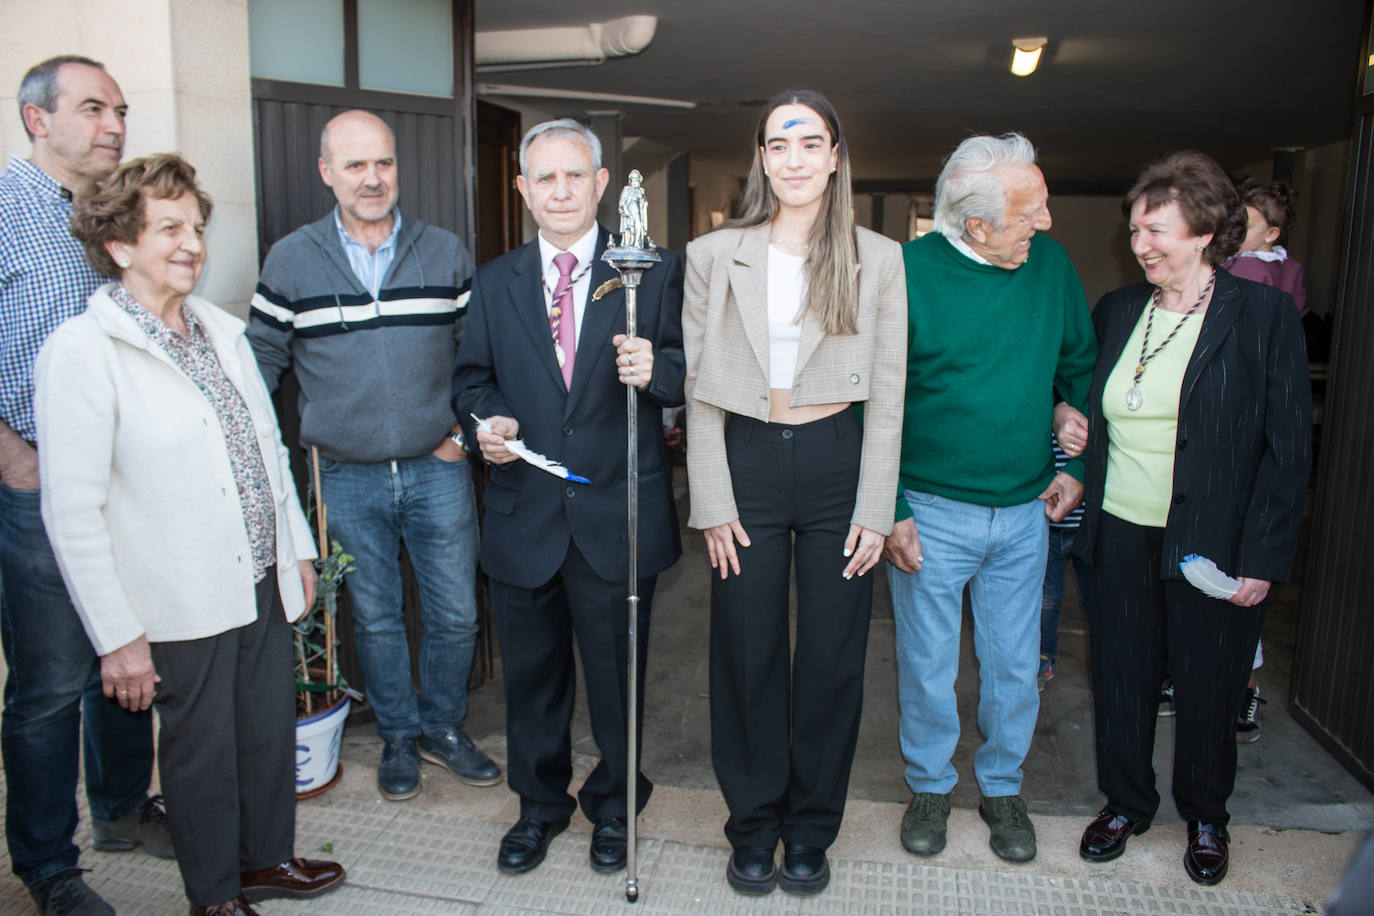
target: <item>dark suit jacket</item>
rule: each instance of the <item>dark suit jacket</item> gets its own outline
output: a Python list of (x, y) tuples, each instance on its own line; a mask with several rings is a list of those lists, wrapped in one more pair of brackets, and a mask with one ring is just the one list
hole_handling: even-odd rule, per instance
[[(469, 441), (476, 443), (472, 417), (511, 416), (520, 423), (520, 435), (529, 447), (591, 480), (590, 485), (567, 482), (519, 461), (494, 469), (485, 493), (485, 514), (480, 559), (491, 578), (516, 587), (534, 588), (551, 580), (562, 564), (569, 543), (574, 542), (598, 575), (610, 582), (628, 581), (626, 463), (627, 391), (618, 379), (612, 337), (626, 331), (625, 292), (619, 288), (594, 303), (588, 294), (570, 390), (565, 388), (556, 360), (541, 283), (538, 241), (531, 242), (481, 266), (475, 276), (453, 382), (454, 404)], [(681, 329), (683, 274), (679, 257), (661, 248), (662, 262), (645, 272), (637, 294), (637, 335), (653, 342), (654, 366), (650, 385), (638, 394), (639, 502), (639, 576), (653, 576), (672, 565), (682, 553), (668, 455), (662, 436), (662, 408), (682, 405), (685, 365)], [(590, 286), (592, 293), (617, 274), (599, 259), (607, 244), (607, 230), (600, 228)]]
[[(1215, 290), (1182, 383), (1175, 454), (1172, 503), (1164, 533), (1161, 578), (1181, 579), (1178, 563), (1189, 553), (1209, 557), (1227, 574), (1282, 583), (1289, 575), (1300, 527), (1310, 463), (1311, 397), (1303, 330), (1291, 297), (1278, 289), (1236, 278), (1218, 269)], [(1143, 282), (1105, 295), (1093, 311), (1099, 349), (1088, 405), (1090, 432), (1086, 451), (1085, 513), (1073, 552), (1092, 565), (1107, 469), (1108, 430), (1101, 407), (1105, 381), (1119, 359), (1135, 360), (1136, 355), (1122, 353), (1153, 288)]]

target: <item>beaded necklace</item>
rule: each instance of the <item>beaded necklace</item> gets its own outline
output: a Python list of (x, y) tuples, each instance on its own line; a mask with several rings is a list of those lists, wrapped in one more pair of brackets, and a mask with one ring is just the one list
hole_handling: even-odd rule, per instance
[(1171, 331), (1152, 351), (1148, 350), (1154, 315), (1161, 297), (1161, 288), (1155, 287), (1150, 300), (1146, 326), (1142, 342), (1140, 355), (1134, 374), (1132, 385), (1127, 391), (1125, 397), (1125, 405), (1129, 411), (1138, 411), (1143, 405), (1143, 393), (1140, 387), (1140, 382), (1147, 366), (1174, 338), (1187, 320), (1200, 308), (1210, 293), (1215, 283), (1216, 274), (1215, 270), (1194, 305), (1188, 310)]
[(549, 288), (546, 278), (541, 274), (540, 281), (544, 291), (550, 296), (550, 328), (557, 361), (560, 367), (565, 365), (567, 357), (560, 340), (560, 324), (564, 306), (571, 301), (575, 286), (592, 267), (592, 262), (588, 262), (575, 275), (571, 277), (567, 286), (563, 289), (561, 294), (555, 298), (554, 291)]

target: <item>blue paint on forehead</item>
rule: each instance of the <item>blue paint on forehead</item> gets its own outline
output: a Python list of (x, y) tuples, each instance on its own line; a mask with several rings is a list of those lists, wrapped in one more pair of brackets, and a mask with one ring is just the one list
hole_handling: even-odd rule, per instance
[(785, 122), (782, 126), (782, 129), (787, 130), (802, 124), (813, 123), (813, 119), (807, 118), (795, 118)]

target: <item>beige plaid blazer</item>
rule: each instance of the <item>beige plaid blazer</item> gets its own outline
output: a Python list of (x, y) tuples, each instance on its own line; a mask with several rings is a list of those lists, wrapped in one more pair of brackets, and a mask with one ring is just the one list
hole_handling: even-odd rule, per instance
[[(721, 229), (688, 244), (683, 320), (686, 361), (687, 453), (691, 499), (690, 527), (705, 529), (739, 518), (723, 442), (728, 413), (768, 421), (770, 405), (769, 352), (766, 288), (769, 224), (754, 227)], [(885, 535), (891, 532), (897, 495), (907, 351), (907, 309), (904, 265), (899, 243), (860, 227), (856, 233), (859, 274), (858, 334), (845, 336), (825, 335), (810, 318), (804, 318), (790, 402), (794, 406), (866, 401), (859, 482), (852, 523)]]

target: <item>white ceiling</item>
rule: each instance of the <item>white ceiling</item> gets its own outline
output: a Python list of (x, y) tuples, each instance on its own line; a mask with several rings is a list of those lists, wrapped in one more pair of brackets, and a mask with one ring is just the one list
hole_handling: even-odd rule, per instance
[[(694, 110), (540, 100), (539, 107), (569, 113), (616, 106), (625, 114), (624, 133), (702, 155), (746, 156), (761, 102), (783, 88), (802, 85), (822, 91), (835, 103), (846, 130), (857, 177), (874, 179), (930, 179), (945, 154), (968, 133), (1023, 130), (1037, 146), (1050, 180), (1120, 181), (1132, 179), (1143, 163), (1172, 148), (1199, 147), (1232, 168), (1267, 159), (1274, 148), (1321, 146), (1347, 137), (1361, 68), (1367, 0), (1245, 0), (1158, 0), (1152, 3), (1111, 0), (953, 0), (579, 0), (474, 0), (477, 30), (577, 25), (645, 12), (659, 16), (657, 34), (644, 53), (595, 66), (486, 73), (478, 81), (695, 100)], [(1026, 79), (1010, 76), (1011, 38), (1045, 34), (1050, 40), (1038, 72)]]

